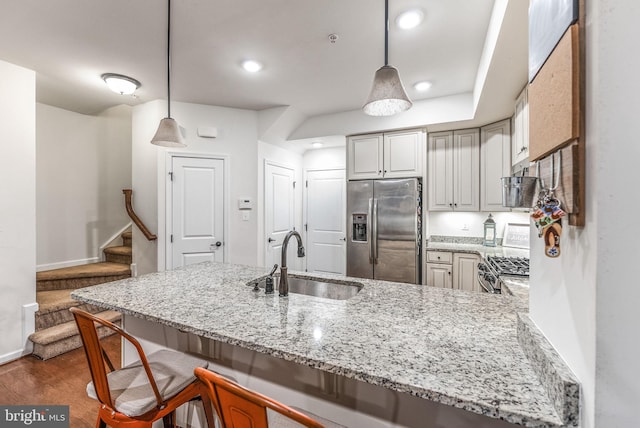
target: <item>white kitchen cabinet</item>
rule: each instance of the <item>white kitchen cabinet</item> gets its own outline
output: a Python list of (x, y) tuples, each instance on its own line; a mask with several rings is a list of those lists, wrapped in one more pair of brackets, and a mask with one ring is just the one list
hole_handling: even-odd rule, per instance
[(528, 89), (525, 85), (525, 87), (516, 100), (515, 105), (515, 111), (513, 119), (513, 134), (511, 163), (514, 165), (528, 158), (529, 154), (529, 120), (528, 97)]
[(510, 119), (507, 119), (485, 126), (481, 128), (481, 148), (480, 157), (481, 161), (480, 170), (480, 210), (485, 212), (508, 211), (511, 209), (502, 205), (502, 188), (501, 177), (511, 176), (511, 123)]
[(477, 278), (478, 266), (481, 260), (480, 256), (476, 254), (466, 253), (455, 253), (453, 256), (453, 283), (452, 287), (455, 289), (479, 292), (481, 289)]
[(425, 134), (423, 130), (419, 129), (378, 134), (348, 137), (348, 179), (406, 178), (422, 176), (423, 150), (425, 143)]
[(348, 168), (348, 179), (369, 179), (382, 178), (383, 154), (383, 134), (372, 134), (374, 135), (357, 136), (349, 137), (347, 146)]
[(481, 289), (477, 277), (478, 269), (477, 267), (481, 260), (479, 255), (471, 253), (456, 253), (448, 251), (436, 251), (432, 250), (426, 252), (426, 284), (430, 286), (479, 292)]
[(428, 176), (429, 180), (428, 209), (432, 211), (479, 211), (480, 207), (479, 199), (479, 181), (480, 177), (479, 166), (480, 151), (479, 136), (479, 129), (464, 130), (430, 133), (428, 147)]
[(443, 288), (447, 288), (451, 289), (453, 284), (452, 279), (452, 264), (448, 264), (426, 263), (427, 276), (427, 280), (426, 284), (430, 286), (438, 287)]

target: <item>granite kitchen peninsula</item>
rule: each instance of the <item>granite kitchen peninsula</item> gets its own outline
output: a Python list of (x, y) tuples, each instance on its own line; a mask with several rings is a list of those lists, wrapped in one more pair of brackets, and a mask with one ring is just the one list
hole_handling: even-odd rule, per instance
[[(285, 297), (253, 290), (252, 282), (268, 274), (269, 269), (240, 265), (213, 263), (201, 263), (172, 271), (160, 272), (77, 290), (71, 296), (78, 300), (122, 312), (125, 329), (153, 344), (181, 349), (179, 339), (166, 339), (173, 334), (200, 338), (211, 347), (203, 346), (196, 351), (210, 356), (214, 368), (233, 375), (243, 384), (286, 402), (326, 416), (347, 426), (494, 427), (508, 427), (514, 424), (532, 427), (576, 426), (578, 418), (578, 383), (560, 366), (560, 382), (548, 384), (546, 378), (541, 378), (520, 344), (517, 337), (518, 312), (523, 307), (517, 296), (478, 293), (331, 275), (289, 272), (294, 275), (361, 283), (363, 287), (356, 296), (346, 300), (334, 300), (291, 293)], [(565, 388), (572, 381), (571, 393), (549, 391)], [(556, 359), (550, 366), (563, 365)]]

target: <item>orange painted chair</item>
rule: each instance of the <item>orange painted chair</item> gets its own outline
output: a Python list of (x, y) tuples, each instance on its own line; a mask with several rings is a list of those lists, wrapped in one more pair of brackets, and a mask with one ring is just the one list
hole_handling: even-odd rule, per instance
[[(138, 341), (115, 324), (74, 307), (70, 309), (73, 314), (81, 335), (92, 379), (87, 388), (88, 395), (99, 401), (100, 405), (96, 427), (151, 428), (153, 422), (162, 419), (165, 428), (175, 427), (175, 412), (176, 408), (194, 399), (202, 399), (208, 426), (214, 426), (214, 418), (206, 387), (194, 376), (193, 371), (196, 366), (203, 369), (209, 366), (207, 362), (178, 352), (162, 350), (146, 355)], [(96, 327), (96, 323), (109, 328), (130, 342), (137, 350), (140, 361), (116, 370), (101, 346)], [(108, 374), (105, 365), (111, 369)]]
[[(243, 428), (293, 427), (301, 425), (309, 428), (342, 427), (336, 423), (304, 411), (287, 406), (257, 392), (248, 389), (214, 372), (201, 368), (196, 368), (194, 371), (197, 378), (206, 386), (210, 400), (221, 420), (223, 428)], [(215, 427), (210, 423), (209, 428)]]

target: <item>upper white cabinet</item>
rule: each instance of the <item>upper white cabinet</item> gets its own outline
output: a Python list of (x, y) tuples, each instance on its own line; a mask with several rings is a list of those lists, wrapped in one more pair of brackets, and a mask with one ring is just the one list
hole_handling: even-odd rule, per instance
[(515, 111), (513, 119), (513, 126), (512, 157), (511, 163), (514, 165), (528, 158), (529, 154), (529, 121), (528, 98), (528, 90), (526, 86), (525, 87), (516, 100), (515, 107)]
[(409, 177), (422, 177), (422, 170), (423, 148), (425, 144), (425, 134), (423, 130), (408, 130), (381, 134), (377, 134), (349, 137), (347, 145), (348, 165), (348, 179), (404, 178)]
[(480, 179), (480, 193), (481, 211), (508, 211), (511, 209), (502, 206), (502, 190), (501, 177), (511, 176), (511, 132), (510, 119), (506, 119), (483, 127), (481, 128)]
[(383, 154), (383, 134), (373, 134), (375, 135), (358, 136), (348, 137), (348, 179), (361, 179), (382, 178)]
[(480, 146), (479, 129), (464, 130), (430, 133), (428, 143), (428, 176), (429, 180), (428, 209), (432, 211), (479, 211), (479, 181), (480, 175), (479, 168)]

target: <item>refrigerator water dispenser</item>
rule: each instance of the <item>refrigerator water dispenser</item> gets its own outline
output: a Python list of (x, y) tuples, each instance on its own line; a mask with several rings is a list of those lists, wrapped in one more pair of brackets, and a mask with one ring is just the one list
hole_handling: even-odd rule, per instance
[(353, 222), (352, 220), (353, 227), (353, 241), (367, 242), (367, 214), (352, 214)]

